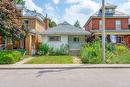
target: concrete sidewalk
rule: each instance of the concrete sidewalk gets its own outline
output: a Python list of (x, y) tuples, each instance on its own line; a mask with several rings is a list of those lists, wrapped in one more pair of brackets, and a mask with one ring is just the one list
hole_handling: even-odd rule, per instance
[(0, 69), (96, 69), (97, 67), (97, 69), (101, 68), (108, 69), (108, 68), (113, 69), (124, 69), (122, 68), (126, 69), (126, 68), (130, 69), (130, 64), (124, 64), (126, 65), (122, 64), (24, 64), (22, 65), (0, 65)]

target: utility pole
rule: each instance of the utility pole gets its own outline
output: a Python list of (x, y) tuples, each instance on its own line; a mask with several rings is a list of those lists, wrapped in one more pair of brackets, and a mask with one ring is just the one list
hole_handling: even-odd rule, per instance
[(105, 52), (105, 0), (102, 0), (102, 59), (104, 64), (106, 61), (105, 55), (106, 57)]

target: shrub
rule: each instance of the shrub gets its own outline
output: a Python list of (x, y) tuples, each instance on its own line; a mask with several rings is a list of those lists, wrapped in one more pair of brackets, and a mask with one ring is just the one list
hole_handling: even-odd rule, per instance
[(115, 45), (111, 43), (106, 43), (105, 46), (107, 51), (112, 52), (113, 52), (117, 49), (115, 49)]
[(116, 45), (115, 48), (117, 54), (123, 54), (127, 52), (128, 52), (128, 50), (126, 46), (122, 45)]
[[(130, 54), (127, 47), (123, 45), (117, 45), (109, 43), (106, 43), (106, 63), (109, 64), (125, 64), (130, 63)], [(102, 58), (101, 53), (102, 55), (101, 45), (99, 40), (95, 40), (97, 41), (93, 41), (92, 43), (87, 43), (87, 44), (82, 46), (80, 51), (80, 55), (82, 63), (87, 64), (97, 64), (102, 63)]]
[(93, 41), (92, 43), (88, 43), (82, 46), (81, 51), (80, 49), (80, 54), (82, 63), (87, 64), (85, 63), (92, 64), (97, 64), (101, 63), (101, 58), (100, 60), (101, 56), (101, 45), (99, 40), (95, 40), (97, 41)]
[(22, 52), (11, 50), (3, 50), (5, 51), (0, 51), (0, 64), (12, 64), (20, 60), (22, 56), (21, 53)]
[(49, 47), (49, 45), (45, 44), (41, 44), (39, 47), (39, 55), (49, 55), (54, 56), (63, 55), (67, 55), (68, 53), (68, 45), (66, 44), (62, 44), (59, 49), (54, 49), (54, 47)]
[(47, 55), (49, 51), (49, 46), (46, 44), (40, 44), (39, 49), (39, 53), (37, 54), (42, 55)]

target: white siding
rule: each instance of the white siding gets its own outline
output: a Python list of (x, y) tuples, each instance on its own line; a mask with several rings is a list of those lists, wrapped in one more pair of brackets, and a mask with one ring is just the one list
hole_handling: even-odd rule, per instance
[[(68, 36), (66, 35), (62, 35), (61, 37), (61, 41), (49, 41), (49, 38), (46, 34), (44, 37), (43, 43), (47, 43), (49, 46), (54, 48), (55, 49), (59, 49), (62, 44), (68, 44)], [(52, 36), (54, 36), (53, 34)], [(57, 36), (56, 34), (55, 36)], [(59, 34), (58, 36), (60, 36)]]

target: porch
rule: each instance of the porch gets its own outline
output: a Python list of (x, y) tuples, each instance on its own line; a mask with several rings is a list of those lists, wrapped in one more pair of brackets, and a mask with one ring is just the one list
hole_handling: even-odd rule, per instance
[(72, 35), (68, 36), (68, 40), (69, 50), (69, 54), (71, 55), (75, 55), (73, 56), (78, 55), (79, 55), (80, 49), (82, 45), (86, 43), (85, 40), (86, 39), (85, 35)]

